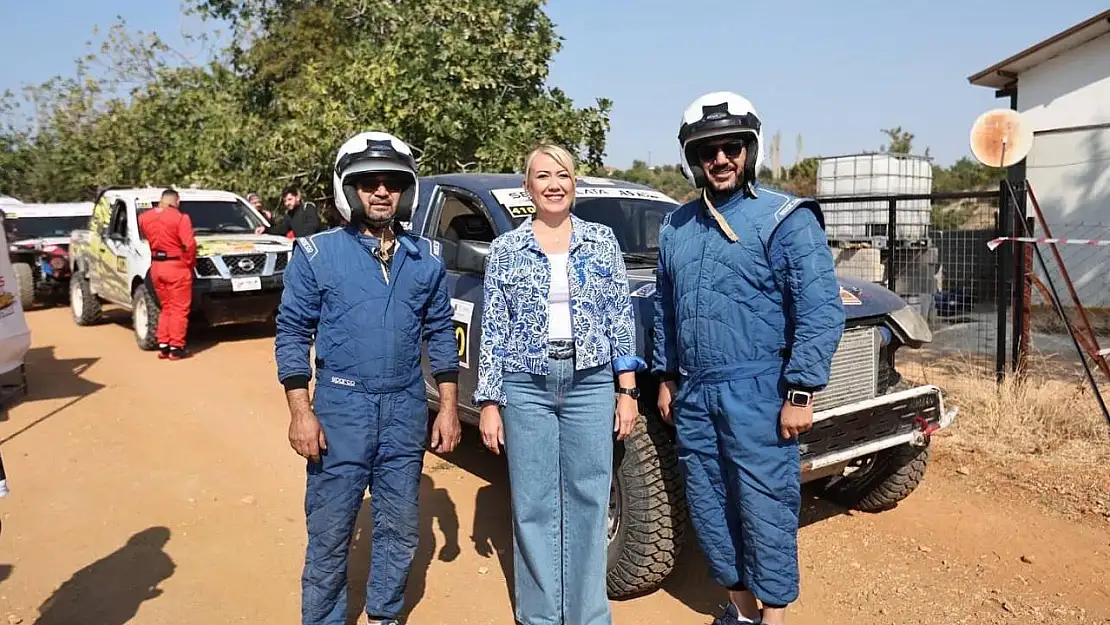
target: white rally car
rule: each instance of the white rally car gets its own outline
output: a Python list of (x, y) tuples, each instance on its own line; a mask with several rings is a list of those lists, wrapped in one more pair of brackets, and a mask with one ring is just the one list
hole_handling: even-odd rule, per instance
[[(191, 217), (198, 246), (190, 319), (209, 325), (273, 321), (283, 289), (283, 272), (290, 258), (293, 241), (285, 237), (253, 233), (258, 226), (269, 226), (268, 221), (243, 198), (227, 190), (177, 189), (180, 197), (180, 209)], [(164, 189), (160, 188), (108, 188), (99, 194), (87, 229), (73, 232), (70, 257), (73, 274), (70, 286), (72, 316), (79, 326), (96, 322), (104, 302), (131, 311), (137, 344), (145, 351), (157, 348), (155, 333), (160, 306), (147, 278), (151, 260), (150, 244), (138, 234), (137, 216), (156, 206)]]

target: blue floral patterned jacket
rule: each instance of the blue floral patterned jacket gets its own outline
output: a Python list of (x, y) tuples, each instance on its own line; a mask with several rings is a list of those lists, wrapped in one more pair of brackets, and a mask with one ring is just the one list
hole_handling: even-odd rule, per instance
[[(506, 372), (528, 372), (538, 375), (548, 375), (548, 295), (550, 279), (550, 265), (532, 231), (532, 220), (528, 219), (517, 228), (498, 237), (491, 244), (485, 276), (478, 382), (473, 399), (476, 405), (488, 402), (505, 403), (501, 376)], [(583, 220), (571, 214), (572, 232), (569, 248), (568, 267), (576, 367), (581, 370), (611, 363), (615, 374), (646, 369), (646, 362), (635, 353), (636, 330), (623, 256), (613, 232), (608, 226)]]

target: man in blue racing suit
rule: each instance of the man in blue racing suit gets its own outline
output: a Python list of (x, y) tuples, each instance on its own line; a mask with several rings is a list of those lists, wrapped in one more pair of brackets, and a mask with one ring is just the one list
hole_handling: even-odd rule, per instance
[(760, 119), (749, 102), (736, 94), (721, 92), (701, 96), (686, 110), (679, 134), (685, 175), (702, 191), (701, 196), (668, 214), (660, 228), (652, 371), (661, 378), (658, 400), (662, 418), (675, 424), (678, 451), (694, 526), (715, 580), (730, 590), (730, 602), (716, 625), (756, 622), (779, 625), (785, 622), (785, 608), (798, 597), (797, 529), (800, 510), (800, 454), (796, 437), (812, 427), (812, 394), (827, 385), (833, 355), (843, 332), (844, 317), (834, 265), (817, 202), (758, 187), (756, 180), (763, 144)]
[[(307, 625), (342, 625), (346, 619), (348, 548), (365, 489), (370, 488), (373, 526), (366, 608), (370, 623), (396, 623), (402, 608), (405, 586), (418, 541), (418, 494), (429, 428), (421, 361), (423, 340), (427, 341), (430, 364), (441, 395), (441, 408), (430, 431), (430, 447), (437, 452), (452, 452), (462, 435), (456, 411), (458, 362), (445, 267), (427, 240), (410, 235), (398, 223), (409, 219), (419, 197), (416, 164), (409, 147), (389, 134), (372, 132), (356, 135), (339, 149), (333, 177), (335, 203), (347, 224), (298, 240), (284, 276), (275, 347), (278, 375), (286, 391), (291, 418), (289, 437), (291, 446), (308, 461), (305, 506), (308, 541), (302, 580), (302, 624)], [(316, 391), (310, 406), (307, 384), (312, 375), (308, 354), (315, 340)]]

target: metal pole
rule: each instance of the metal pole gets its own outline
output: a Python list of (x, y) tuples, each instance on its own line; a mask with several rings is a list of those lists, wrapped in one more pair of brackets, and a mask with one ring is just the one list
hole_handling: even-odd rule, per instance
[(888, 201), (888, 234), (887, 283), (888, 290), (896, 293), (895, 250), (897, 235), (897, 198), (891, 197)]
[[(1005, 261), (1006, 254), (997, 254), (994, 259), (996, 272), (996, 307), (997, 311), (995, 369), (997, 382), (1001, 383), (1005, 377), (1007, 362), (1006, 354), (1007, 342), (1007, 310), (1010, 297), (1008, 274), (1012, 263)], [(1004, 178), (1000, 183), (998, 205), (999, 210), (996, 214), (996, 230), (1000, 237), (1010, 236), (1012, 221), (1008, 207), (1009, 199), (1006, 192), (1007, 182)]]

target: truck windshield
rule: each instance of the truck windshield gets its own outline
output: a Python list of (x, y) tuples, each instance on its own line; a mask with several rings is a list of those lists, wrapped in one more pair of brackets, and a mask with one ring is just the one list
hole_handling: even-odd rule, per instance
[(9, 219), (12, 234), (8, 237), (13, 240), (20, 239), (30, 239), (54, 237), (69, 237), (72, 231), (87, 228), (89, 220), (89, 216), (59, 216), (55, 217), (29, 217)]
[[(255, 227), (263, 225), (250, 211), (244, 203), (233, 201), (211, 201), (181, 200), (179, 209), (190, 216), (196, 234), (230, 233), (253, 233)], [(151, 209), (145, 208), (140, 210), (139, 214)]]
[[(608, 197), (584, 198), (578, 197), (572, 213), (581, 219), (607, 225), (612, 229), (625, 255), (626, 263), (630, 266), (653, 266), (657, 261), (659, 243), (658, 238), (661, 223), (664, 217), (679, 206), (675, 203), (644, 199)], [(514, 218), (514, 226), (522, 223), (527, 216)]]

